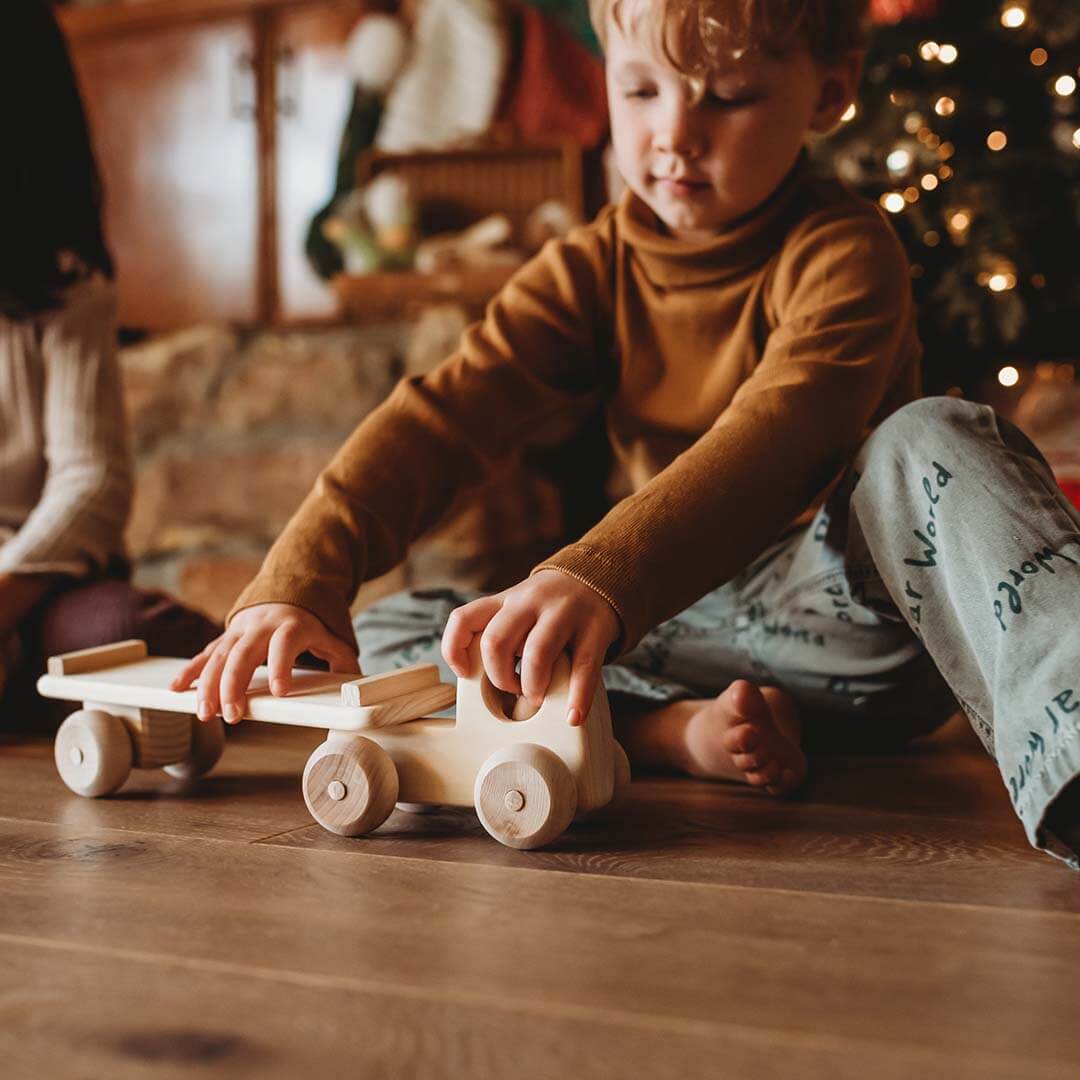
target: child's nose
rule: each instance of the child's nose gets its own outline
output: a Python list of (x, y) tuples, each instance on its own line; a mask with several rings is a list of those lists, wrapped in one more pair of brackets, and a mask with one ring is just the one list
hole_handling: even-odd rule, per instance
[(658, 125), (654, 137), (654, 145), (657, 150), (682, 157), (693, 158), (699, 156), (702, 151), (702, 141), (700, 128), (696, 121), (693, 105), (684, 101), (671, 103), (665, 113), (662, 122)]

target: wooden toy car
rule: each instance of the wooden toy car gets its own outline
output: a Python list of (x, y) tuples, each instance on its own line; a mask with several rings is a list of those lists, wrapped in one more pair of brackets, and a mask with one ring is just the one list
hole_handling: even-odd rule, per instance
[[(608, 806), (631, 779), (626, 754), (613, 738), (606, 694), (599, 688), (583, 725), (572, 727), (565, 720), (570, 663), (564, 656), (556, 666), (547, 696), (534, 715), (527, 715), (523, 699), (501, 693), (485, 676), (475, 642), (470, 657), (472, 677), (459, 679), (456, 687), (441, 683), (434, 663), (363, 678), (303, 670), (293, 672), (293, 690), (284, 698), (270, 695), (265, 667), (259, 669), (248, 692), (246, 719), (327, 729), (327, 739), (312, 752), (303, 773), (302, 788), (307, 807), (318, 824), (339, 835), (354, 836), (372, 831), (386, 820), (396, 803), (407, 810), (443, 805), (474, 806), (486, 830), (504, 845), (524, 849), (540, 847), (561, 835), (576, 814)], [(186, 660), (148, 656), (144, 641), (130, 641), (51, 658), (37, 686), (43, 696), (84, 703), (59, 727), (54, 754), (59, 774), (72, 792), (91, 797), (113, 793), (126, 781), (132, 767), (162, 767), (173, 776), (192, 778), (210, 771), (224, 750), (224, 727), (219, 717), (201, 724), (194, 716), (197, 692), (167, 689)], [(456, 719), (424, 715), (447, 708), (456, 700)]]

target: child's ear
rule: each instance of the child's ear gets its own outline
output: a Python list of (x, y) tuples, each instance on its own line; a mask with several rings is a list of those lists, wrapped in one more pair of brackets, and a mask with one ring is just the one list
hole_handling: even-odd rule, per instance
[(811, 130), (823, 134), (833, 129), (840, 121), (842, 115), (854, 100), (861, 79), (864, 56), (862, 51), (854, 50), (845, 54), (833, 64), (821, 68), (819, 84), (819, 96), (811, 122)]

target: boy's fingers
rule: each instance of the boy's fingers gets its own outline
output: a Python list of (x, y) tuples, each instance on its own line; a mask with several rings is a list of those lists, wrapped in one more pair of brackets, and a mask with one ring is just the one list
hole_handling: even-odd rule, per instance
[(190, 688), (194, 680), (203, 670), (211, 653), (221, 640), (220, 636), (203, 648), (199, 653), (185, 664), (174, 678), (170, 684), (170, 689), (177, 691), (184, 691)]
[(485, 672), (496, 688), (509, 693), (521, 694), (521, 682), (515, 669), (520, 646), (533, 627), (533, 613), (526, 611), (511, 613), (504, 606), (488, 624), (481, 637), (480, 650)]
[(331, 672), (336, 673), (359, 673), (360, 669), (356, 653), (334, 636), (328, 633), (319, 643), (307, 646), (313, 655), (329, 663)]
[(572, 726), (582, 723), (587, 716), (599, 684), (605, 649), (599, 634), (584, 634), (575, 645), (569, 686), (567, 719)]
[(489, 596), (473, 601), (454, 610), (450, 616), (442, 638), (442, 654), (447, 663), (459, 677), (467, 677), (472, 674), (468, 669), (468, 652), (475, 634), (483, 631), (503, 604), (499, 596)]
[(204, 668), (207, 658), (200, 655), (191, 660), (179, 671), (170, 684), (170, 689), (177, 691), (185, 691), (190, 688), (194, 680)]
[(218, 640), (206, 661), (199, 678), (197, 693), (197, 714), (200, 720), (208, 720), (218, 713), (220, 708), (219, 687), (219, 680), (230, 650), (235, 639), (230, 636), (224, 636)]
[(328, 656), (324, 657), (331, 665), (330, 669), (332, 673), (353, 674), (362, 674), (357, 654), (348, 651), (347, 646), (341, 654), (332, 657)]
[(567, 719), (570, 724), (575, 726), (583, 722), (589, 711), (596, 691), (600, 669), (600, 658), (585, 660), (576, 658), (571, 673), (569, 690)]
[(220, 682), (220, 696), (223, 717), (227, 723), (237, 723), (241, 719), (246, 706), (246, 693), (255, 670), (265, 657), (266, 639), (264, 633), (241, 638), (234, 646), (224, 666)]
[(276, 696), (285, 696), (291, 688), (291, 673), (295, 660), (304, 649), (300, 628), (296, 624), (289, 623), (280, 626), (273, 632), (268, 643), (267, 654), (268, 679), (272, 694)]
[(568, 637), (550, 620), (539, 620), (529, 634), (523, 646), (520, 665), (520, 679), (522, 694), (535, 704), (542, 701), (549, 687), (555, 661), (567, 643)]

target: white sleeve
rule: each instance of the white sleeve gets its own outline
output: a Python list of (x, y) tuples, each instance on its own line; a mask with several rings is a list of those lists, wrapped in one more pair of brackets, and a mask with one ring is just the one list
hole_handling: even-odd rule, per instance
[(0, 572), (87, 574), (124, 550), (123, 533), (130, 507), (132, 480), (115, 343), (115, 291), (111, 285), (96, 279), (73, 288), (64, 307), (43, 317), (39, 348), (44, 380), (42, 429), (46, 476), (40, 499), (16, 533), (0, 547)]

